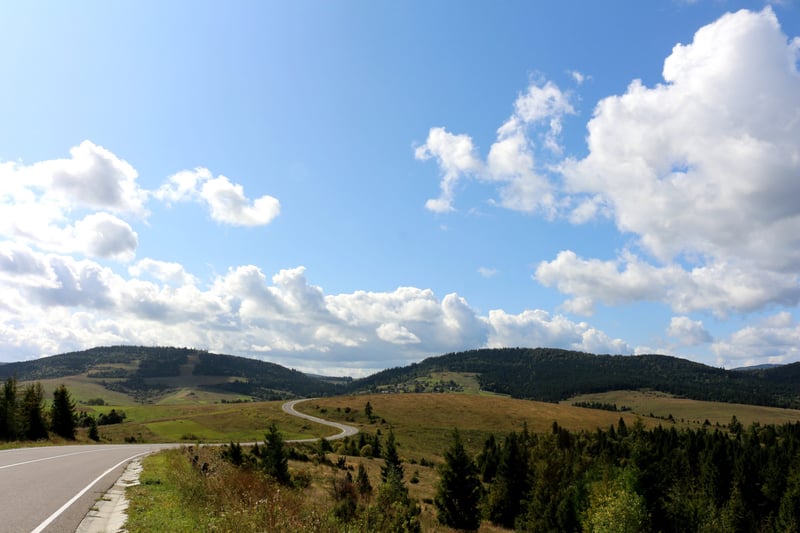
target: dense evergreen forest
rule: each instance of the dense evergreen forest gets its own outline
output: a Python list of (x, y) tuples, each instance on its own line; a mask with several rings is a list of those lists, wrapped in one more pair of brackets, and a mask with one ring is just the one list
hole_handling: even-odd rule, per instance
[[(483, 482), (480, 503), (458, 513), (462, 518), (469, 514), (518, 531), (556, 532), (591, 531), (637, 532), (641, 531), (682, 532), (686, 531), (797, 532), (800, 525), (800, 423), (777, 426), (754, 425), (745, 429), (734, 418), (729, 426), (730, 433), (708, 428), (696, 430), (658, 427), (649, 431), (639, 424), (629, 428), (621, 418), (619, 424), (606, 430), (572, 433), (554, 423), (550, 434), (511, 433), (500, 441), (491, 435), (472, 464), (444, 465), (439, 493), (455, 497), (468, 482), (469, 477), (454, 475), (453, 469), (472, 470)], [(457, 484), (447, 487), (445, 479), (460, 479)]]
[(596, 355), (572, 351), (544, 348), (505, 348), (475, 350), (434, 357), (405, 367), (389, 369), (354, 382), (353, 387), (363, 390), (375, 390), (382, 385), (403, 383), (436, 371), (467, 372), (476, 373), (482, 389), (519, 398), (555, 402), (579, 394), (621, 390), (653, 389), (693, 399), (798, 408), (800, 404), (800, 363), (767, 369), (742, 371), (725, 370), (674, 357), (661, 355), (618, 356), (610, 355)]

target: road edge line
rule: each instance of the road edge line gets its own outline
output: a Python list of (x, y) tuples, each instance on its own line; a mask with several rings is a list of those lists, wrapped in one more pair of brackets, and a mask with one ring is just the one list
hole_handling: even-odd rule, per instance
[(152, 452), (149, 451), (140, 453), (134, 455), (121, 461), (107, 470), (90, 483), (46, 519), (30, 533), (40, 533), (47, 527), (67, 509), (104, 477), (120, 466), (138, 457), (146, 455)]

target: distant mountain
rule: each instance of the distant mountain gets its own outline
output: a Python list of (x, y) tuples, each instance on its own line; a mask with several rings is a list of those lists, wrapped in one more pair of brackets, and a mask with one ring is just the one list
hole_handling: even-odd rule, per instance
[(441, 371), (475, 373), (482, 389), (521, 398), (555, 402), (579, 394), (628, 389), (653, 389), (693, 399), (785, 407), (800, 408), (800, 363), (744, 372), (721, 369), (675, 357), (655, 354), (632, 356), (610, 355), (596, 355), (580, 352), (543, 348), (506, 348), (473, 350), (429, 358), (406, 367), (388, 369), (354, 382), (352, 386), (357, 390), (377, 390), (385, 386), (403, 383)]
[(220, 392), (226, 392), (266, 399), (273, 399), (338, 394), (344, 390), (343, 386), (309, 376), (273, 363), (253, 359), (184, 348), (162, 347), (113, 346), (101, 347), (20, 362), (8, 363), (0, 366), (0, 380), (14, 375), (19, 381), (32, 381), (82, 375), (112, 390), (123, 392), (141, 400), (152, 398), (177, 388), (188, 387)]
[(782, 366), (784, 366), (779, 364), (761, 364), (757, 365), (754, 365), (741, 367), (737, 367), (730, 370), (737, 371), (744, 371), (761, 370), (770, 369)]

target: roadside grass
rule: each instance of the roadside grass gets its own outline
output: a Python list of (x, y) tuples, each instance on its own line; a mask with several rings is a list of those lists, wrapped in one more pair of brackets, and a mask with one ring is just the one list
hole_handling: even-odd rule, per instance
[(563, 405), (570, 405), (574, 402), (596, 402), (614, 404), (619, 408), (623, 406), (630, 407), (633, 413), (640, 415), (643, 419), (652, 418), (666, 420), (671, 414), (678, 427), (697, 427), (704, 424), (706, 420), (713, 425), (726, 426), (734, 415), (746, 427), (756, 422), (763, 424), (781, 424), (800, 421), (800, 410), (730, 403), (701, 401), (682, 398), (658, 391), (612, 391), (603, 393), (579, 395), (559, 403)]
[[(348, 471), (353, 476), (361, 463), (366, 469), (375, 494), (380, 484), (380, 470), (383, 460), (357, 457), (346, 457), (345, 470), (334, 465), (340, 456), (328, 453), (323, 461), (289, 461), (292, 478), (304, 481), (289, 487), (278, 485), (257, 471), (236, 467), (221, 459), (218, 447), (196, 446), (164, 451), (145, 458), (139, 486), (128, 487), (126, 494), (129, 502), (126, 530), (132, 533), (148, 533), (153, 531), (188, 532), (202, 531), (231, 532), (340, 533), (365, 533), (372, 530), (366, 524), (365, 515), (376, 510), (368, 510), (373, 498), (359, 499), (360, 516), (347, 523), (340, 521), (333, 516), (335, 501), (333, 494), (333, 479), (344, 479)], [(419, 517), (423, 531), (449, 533), (455, 531), (438, 523), (435, 507), (431, 504), (439, 474), (434, 467), (405, 464), (405, 479), (411, 497), (418, 500), (421, 512)], [(480, 533), (496, 533), (504, 530), (485, 522), (480, 529)], [(207, 464), (205, 471), (193, 465), (191, 458), (197, 456), (196, 465)], [(311, 454), (310, 445), (300, 445), (301, 451)], [(409, 481), (412, 477), (419, 480), (416, 484)]]

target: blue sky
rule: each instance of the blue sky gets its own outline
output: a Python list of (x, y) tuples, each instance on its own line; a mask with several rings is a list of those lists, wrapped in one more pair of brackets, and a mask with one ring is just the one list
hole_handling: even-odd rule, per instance
[(800, 360), (800, 74), (800, 6), (797, 2), (669, 1), (646, 2), (150, 2), (12, 3), (0, 9), (0, 361), (14, 361), (106, 344), (179, 345), (255, 357), (311, 372), (358, 375), (452, 351), (488, 346), (552, 346), (601, 353), (668, 353), (722, 367)]

